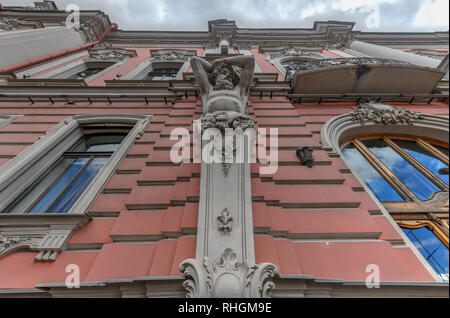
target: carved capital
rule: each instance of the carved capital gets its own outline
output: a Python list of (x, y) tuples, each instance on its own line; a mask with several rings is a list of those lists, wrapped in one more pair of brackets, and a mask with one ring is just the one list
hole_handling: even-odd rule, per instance
[(206, 256), (202, 261), (195, 259), (189, 259), (181, 263), (179, 270), (185, 274), (186, 279), (183, 285), (187, 290), (186, 298), (266, 298), (271, 296), (271, 291), (275, 286), (273, 282), (273, 278), (277, 272), (276, 266), (269, 263), (265, 263), (251, 266), (245, 262), (239, 262), (236, 253), (228, 247), (217, 260), (212, 261)]
[(390, 106), (390, 105), (378, 103), (371, 101), (359, 104), (357, 107), (354, 107), (355, 111), (351, 113), (352, 117), (352, 121), (358, 121), (363, 124), (366, 122), (371, 121), (376, 123), (389, 124), (402, 124), (413, 125), (415, 119), (424, 119), (419, 113), (406, 110), (402, 108)]

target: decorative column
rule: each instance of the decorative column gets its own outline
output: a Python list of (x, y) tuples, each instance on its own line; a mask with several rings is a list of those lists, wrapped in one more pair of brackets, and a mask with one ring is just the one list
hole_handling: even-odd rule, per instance
[(440, 65), (441, 61), (440, 60), (403, 51), (387, 47), (355, 40), (350, 42), (347, 46), (348, 48), (357, 52), (362, 53), (371, 57), (391, 59), (403, 61), (413, 64), (426, 67), (436, 68)]
[[(220, 154), (215, 157), (232, 159), (220, 162), (210, 163), (203, 156), (201, 166), (200, 197), (197, 236), (196, 258), (183, 261), (180, 265), (180, 270), (187, 276), (184, 285), (187, 291), (187, 297), (216, 298), (269, 297), (271, 290), (274, 286), (272, 279), (277, 271), (276, 266), (269, 263), (255, 264), (253, 230), (250, 161), (238, 163), (232, 160), (237, 147), (234, 143), (231, 151), (225, 153), (222, 147), (227, 129), (242, 132), (254, 128), (254, 122), (246, 113), (246, 103), (253, 75), (254, 63), (254, 56), (241, 56), (220, 60), (211, 64), (202, 59), (194, 57), (190, 60), (202, 94), (204, 114), (199, 122), (202, 132), (206, 135), (205, 129), (212, 129), (220, 146), (213, 149)], [(239, 82), (236, 86), (236, 77), (231, 68), (223, 65), (224, 64), (242, 66)], [(234, 106), (237, 111), (231, 110)]]

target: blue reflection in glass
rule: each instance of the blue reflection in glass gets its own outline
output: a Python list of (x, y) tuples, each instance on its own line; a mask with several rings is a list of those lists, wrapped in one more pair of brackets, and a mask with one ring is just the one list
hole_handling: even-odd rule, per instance
[(426, 201), (435, 192), (439, 191), (441, 190), (402, 157), (381, 139), (376, 140), (367, 140), (363, 142), (391, 171), (419, 198)]
[(58, 201), (55, 205), (50, 211), (50, 213), (64, 213), (68, 212), (73, 205), (87, 188), (91, 182), (102, 168), (108, 159), (109, 158), (94, 158), (88, 165), (84, 171), (80, 174), (76, 180), (63, 195)]
[(46, 211), (52, 204), (61, 193), (73, 179), (76, 175), (83, 167), (87, 163), (89, 159), (87, 158), (78, 158), (72, 165), (48, 191), (34, 206), (28, 213), (45, 213)]
[(449, 281), (449, 251), (443, 243), (429, 230), (425, 227), (417, 229), (411, 229), (401, 228), (428, 262), (433, 268), (439, 276), (440, 275), (445, 281)]
[(413, 157), (427, 168), (434, 174), (442, 180), (448, 184), (449, 182), (449, 174), (443, 174), (443, 168), (448, 168), (448, 166), (438, 159), (434, 157), (431, 153), (422, 148), (414, 142), (410, 141), (399, 140), (395, 140), (395, 143), (399, 145), (405, 151)]
[(351, 144), (342, 150), (343, 154), (356, 173), (363, 179), (366, 184), (380, 201), (405, 201), (377, 171), (371, 164), (366, 161), (366, 160), (354, 146), (355, 145)]

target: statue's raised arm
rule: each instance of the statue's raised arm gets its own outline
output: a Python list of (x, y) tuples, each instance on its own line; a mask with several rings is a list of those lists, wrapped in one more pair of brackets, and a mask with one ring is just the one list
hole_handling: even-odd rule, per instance
[[(242, 114), (246, 112), (246, 106), (253, 78), (255, 61), (253, 56), (235, 56), (232, 57), (217, 59), (210, 63), (201, 58), (195, 57), (191, 58), (191, 63), (195, 77), (202, 95), (203, 107), (203, 114), (219, 111), (233, 111)], [(237, 66), (241, 68), (239, 76), (232, 66)]]

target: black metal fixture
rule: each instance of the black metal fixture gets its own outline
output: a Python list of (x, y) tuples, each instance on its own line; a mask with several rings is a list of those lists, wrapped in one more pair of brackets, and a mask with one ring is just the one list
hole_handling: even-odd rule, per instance
[(308, 147), (298, 147), (296, 151), (296, 153), (300, 160), (303, 165), (307, 165), (310, 169), (312, 167), (314, 160), (312, 153), (313, 153), (313, 150)]

